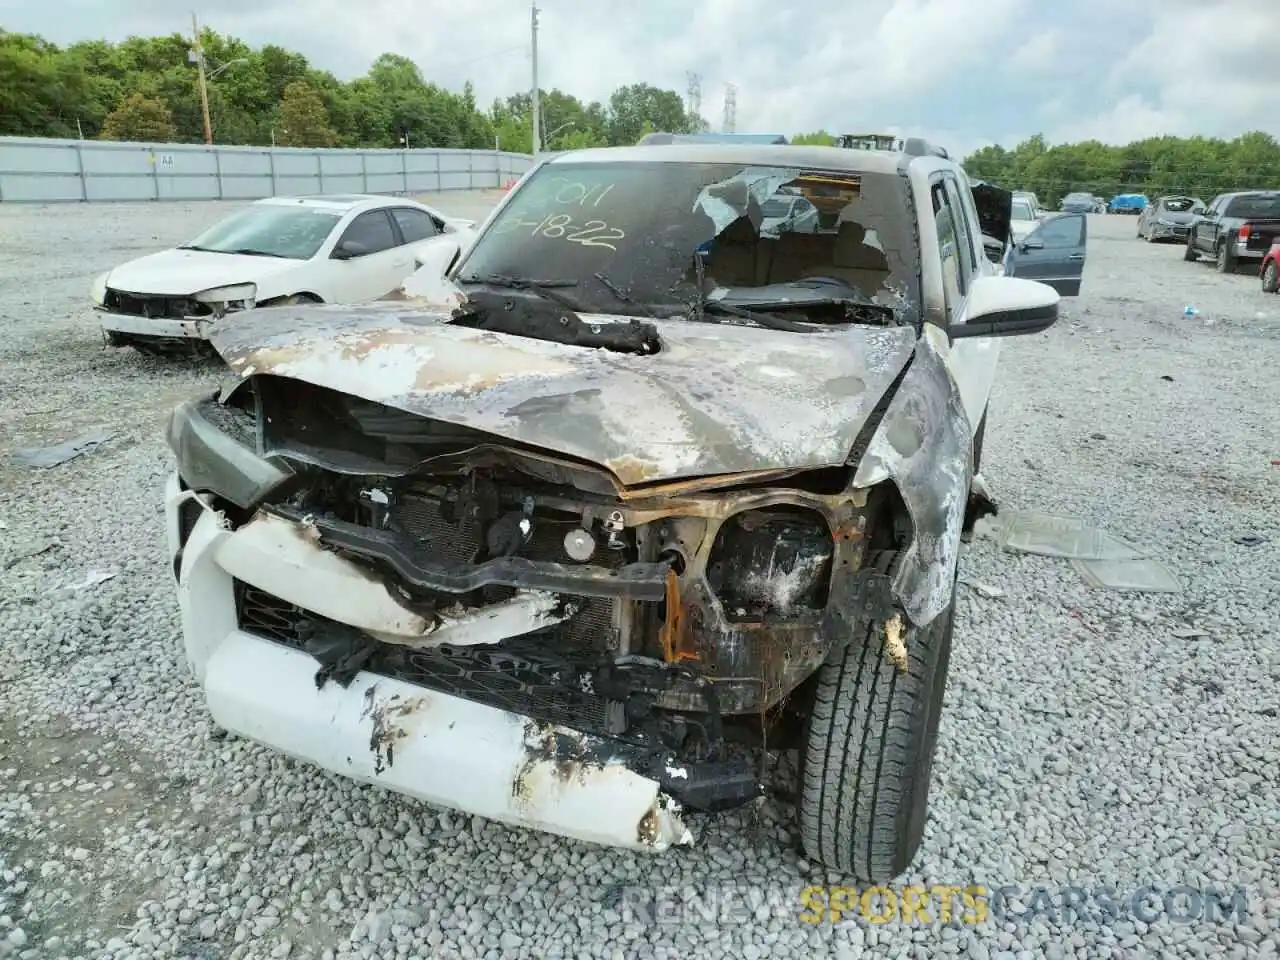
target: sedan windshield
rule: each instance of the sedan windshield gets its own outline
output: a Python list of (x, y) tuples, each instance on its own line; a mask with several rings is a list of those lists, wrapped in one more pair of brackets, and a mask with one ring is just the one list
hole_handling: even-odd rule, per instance
[(1191, 198), (1179, 197), (1165, 199), (1162, 203), (1162, 206), (1165, 211), (1177, 213), (1189, 212), (1198, 202)]
[(253, 204), (211, 227), (181, 248), (220, 253), (233, 253), (306, 260), (315, 255), (341, 219), (340, 213), (310, 207), (273, 204)]
[(1027, 201), (1014, 199), (1012, 203), (1011, 218), (1015, 220), (1035, 220), (1036, 218), (1031, 206)]
[[(911, 202), (905, 180), (890, 174), (655, 160), (640, 162), (553, 162), (544, 166), (518, 189), (455, 271), (459, 284), (484, 283), (486, 278), (523, 278), (550, 288), (576, 310), (612, 314), (682, 317), (713, 299), (767, 304), (770, 309), (792, 308), (837, 294), (844, 300), (891, 308), (900, 322), (913, 322), (919, 314), (919, 266)], [(808, 214), (802, 221), (773, 219), (762, 233), (762, 221), (789, 212), (800, 197)], [(815, 281), (823, 282), (819, 298)]]

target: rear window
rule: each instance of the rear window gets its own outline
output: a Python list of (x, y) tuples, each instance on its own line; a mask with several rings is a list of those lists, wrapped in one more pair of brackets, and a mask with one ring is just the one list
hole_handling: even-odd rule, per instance
[(1229, 202), (1224, 212), (1224, 217), (1254, 219), (1266, 219), (1273, 218), (1280, 219), (1280, 194), (1274, 195), (1258, 195), (1237, 197)]
[[(905, 323), (919, 318), (919, 258), (913, 210), (905, 179), (893, 174), (718, 163), (645, 161), (596, 163), (552, 162), (526, 180), (479, 238), (454, 275), (463, 284), (495, 275), (553, 280), (578, 309), (613, 314), (682, 316), (698, 298), (697, 283), (740, 290), (827, 276), (847, 284), (870, 301), (892, 307)], [(786, 216), (798, 202), (809, 215), (802, 224), (787, 219), (762, 231), (764, 218)]]
[(1170, 212), (1189, 212), (1197, 202), (1190, 198), (1171, 198), (1165, 200), (1162, 205), (1164, 209)]
[(1032, 220), (1036, 219), (1031, 206), (1026, 200), (1012, 200), (1012, 207), (1011, 218), (1017, 220)]

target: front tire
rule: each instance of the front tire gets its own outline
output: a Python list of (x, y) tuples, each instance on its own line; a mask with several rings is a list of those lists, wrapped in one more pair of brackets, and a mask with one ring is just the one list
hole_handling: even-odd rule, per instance
[(1262, 273), (1261, 278), (1262, 291), (1265, 293), (1276, 293), (1280, 286), (1280, 268), (1275, 260), (1268, 262)]
[(1218, 272), (1226, 274), (1234, 272), (1236, 265), (1235, 258), (1231, 257), (1228, 245), (1224, 242), (1220, 242), (1217, 246), (1216, 250), (1215, 265)]
[[(918, 850), (923, 836), (939, 718), (946, 684), (953, 631), (954, 581), (950, 605), (922, 630), (907, 630), (908, 671), (902, 674), (887, 656), (884, 623), (878, 620), (860, 622), (842, 653), (819, 669), (803, 748), (798, 816), (802, 844), (808, 856), (863, 883), (883, 883), (905, 872)], [(897, 552), (883, 550), (867, 561), (888, 574), (896, 564)]]

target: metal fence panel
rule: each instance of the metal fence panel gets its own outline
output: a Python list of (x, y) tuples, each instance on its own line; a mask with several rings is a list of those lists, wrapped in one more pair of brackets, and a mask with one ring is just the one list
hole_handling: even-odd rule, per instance
[(398, 194), (498, 187), (521, 176), (532, 165), (532, 158), (521, 154), (451, 149), (353, 150), (126, 143), (0, 136), (0, 202), (255, 199), (275, 195), (310, 193), (357, 193)]

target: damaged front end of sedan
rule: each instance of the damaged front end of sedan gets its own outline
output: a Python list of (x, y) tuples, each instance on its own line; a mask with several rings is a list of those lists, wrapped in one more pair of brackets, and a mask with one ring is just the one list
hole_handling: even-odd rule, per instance
[[(767, 793), (770, 751), (794, 746), (804, 725), (810, 678), (848, 644), (855, 624), (884, 624), (890, 669), (905, 671), (911, 638), (948, 606), (970, 478), (970, 430), (940, 358), (914, 325), (888, 324), (810, 332), (576, 312), (535, 288), (541, 314), (501, 292), (467, 293), (443, 280), (406, 288), (402, 299), (363, 307), (311, 307), (240, 317), (219, 327), (214, 344), (241, 381), (223, 394), (192, 400), (175, 410), (167, 430), (178, 468), (168, 490), (170, 550), (181, 603), (187, 657), (220, 726), (341, 774), (494, 819), (611, 845), (658, 850), (693, 841), (681, 813), (738, 807)], [(891, 570), (872, 562), (886, 548), (901, 556)]]

